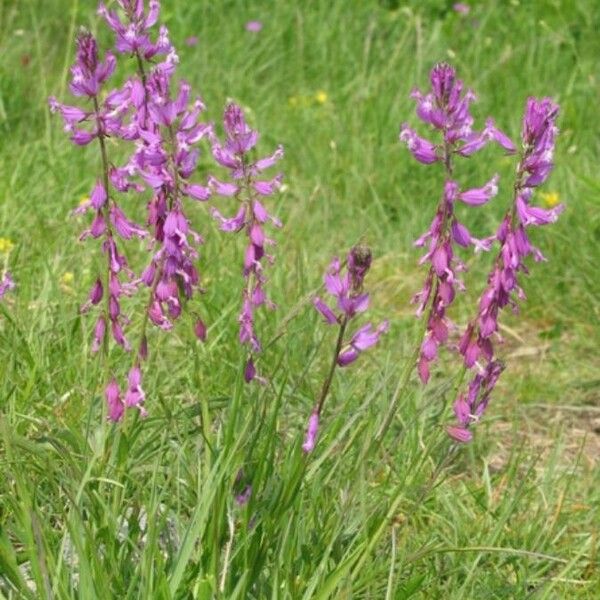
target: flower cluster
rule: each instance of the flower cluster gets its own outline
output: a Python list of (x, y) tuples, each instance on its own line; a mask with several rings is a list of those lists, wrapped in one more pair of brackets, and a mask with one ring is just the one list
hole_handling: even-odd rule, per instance
[[(14, 289), (16, 286), (15, 282), (10, 272), (5, 270), (5, 271), (0, 278), (0, 300), (8, 292)], [(0, 238), (0, 255), (5, 254), (5, 268), (8, 261), (8, 257), (14, 246), (14, 244), (9, 238)]]
[[(542, 184), (548, 177), (552, 169), (555, 141), (558, 130), (555, 124), (559, 107), (549, 98), (540, 99), (528, 98), (523, 122), (522, 135), (523, 150), (517, 170), (513, 205), (507, 212), (499, 227), (495, 237), (500, 247), (485, 290), (480, 298), (477, 317), (468, 324), (459, 344), (459, 348), (467, 368), (477, 367), (478, 371), (470, 384), (468, 398), (476, 396), (475, 391), (483, 386), (486, 391), (484, 395), (487, 399), (500, 374), (494, 356), (492, 336), (497, 333), (499, 312), (507, 306), (518, 309), (517, 300), (526, 298), (518, 280), (519, 273), (529, 273), (523, 261), (531, 254), (537, 261), (545, 259), (540, 251), (532, 245), (527, 234), (527, 228), (545, 225), (556, 221), (564, 206), (560, 204), (548, 210), (530, 204), (534, 188)], [(465, 419), (464, 400), (461, 395), (455, 405), (455, 412), (460, 426), (449, 429), (451, 435), (461, 441), (470, 436), (470, 432), (466, 432), (469, 422)], [(480, 401), (478, 412), (471, 412), (473, 419), (481, 415), (487, 404)], [(470, 406), (474, 403), (468, 400)]]
[(363, 245), (357, 245), (350, 250), (345, 263), (346, 270), (342, 273), (342, 266), (338, 257), (334, 258), (324, 278), (325, 287), (337, 304), (334, 310), (318, 296), (313, 301), (315, 308), (324, 318), (327, 325), (337, 325), (339, 329), (338, 338), (331, 367), (322, 389), (320, 397), (310, 417), (303, 446), (304, 453), (312, 452), (316, 443), (320, 415), (331, 384), (336, 366), (345, 367), (356, 361), (360, 354), (377, 343), (381, 335), (388, 330), (389, 322), (386, 320), (376, 327), (368, 323), (358, 329), (348, 340), (344, 340), (347, 326), (357, 315), (367, 310), (369, 303), (369, 294), (364, 291), (364, 279), (371, 265), (372, 257), (370, 249)]
[[(160, 6), (158, 0), (150, 0), (148, 10), (143, 0), (117, 0), (123, 16), (101, 4), (98, 11), (116, 35), (115, 47), (118, 52), (137, 57), (137, 75), (129, 78), (121, 88), (105, 93), (102, 88), (116, 68), (116, 57), (108, 52), (104, 62), (100, 62), (96, 41), (90, 33), (82, 31), (78, 37), (76, 62), (72, 69), (71, 92), (92, 102), (90, 110), (62, 104), (53, 98), (49, 99), (51, 110), (61, 113), (67, 130), (75, 144), (84, 145), (98, 138), (102, 159), (102, 176), (96, 183), (89, 199), (74, 212), (81, 213), (91, 209), (95, 215), (91, 225), (80, 237), (102, 238), (102, 248), (108, 257), (106, 279), (97, 278), (82, 309), (86, 312), (106, 298), (106, 308), (96, 321), (92, 350), (108, 349), (107, 330), (111, 329), (114, 340), (126, 350), (131, 350), (131, 345), (125, 336), (124, 327), (128, 322), (121, 312), (121, 296), (133, 294), (141, 282), (149, 288), (149, 298), (143, 319), (139, 344), (128, 377), (128, 386), (122, 398), (116, 379), (111, 379), (105, 392), (111, 420), (120, 420), (124, 412), (116, 407), (137, 406), (143, 413), (140, 362), (147, 357), (146, 322), (150, 322), (162, 329), (169, 329), (182, 312), (182, 295), (188, 298), (199, 288), (200, 277), (196, 265), (201, 236), (192, 230), (184, 211), (183, 198), (205, 201), (211, 196), (208, 187), (189, 181), (197, 166), (200, 151), (195, 147), (212, 127), (198, 121), (205, 107), (200, 99), (190, 102), (191, 88), (186, 82), (180, 82), (174, 100), (171, 95), (172, 79), (178, 59), (164, 26), (160, 26), (156, 42), (151, 42), (151, 30), (158, 20)], [(116, 193), (141, 192), (148, 187), (153, 194), (148, 206), (148, 224), (152, 230), (151, 257), (149, 264), (139, 278), (135, 277), (115, 240), (147, 237), (146, 231), (128, 219), (116, 200)], [(133, 152), (124, 167), (118, 167), (110, 162), (106, 142), (108, 136), (133, 144)], [(200, 319), (194, 327), (196, 334), (204, 340), (207, 328)], [(163, 62), (155, 62), (158, 55), (166, 55)]]
[(454, 410), (457, 421), (457, 425), (447, 426), (447, 433), (455, 440), (464, 443), (471, 441), (472, 433), (468, 427), (479, 420), (487, 407), (492, 392), (504, 368), (500, 361), (489, 361), (481, 372), (476, 373), (470, 383), (466, 394), (460, 394), (454, 405)]
[(148, 223), (153, 227), (155, 242), (158, 247), (142, 277), (142, 281), (150, 288), (152, 297), (149, 308), (149, 317), (154, 324), (163, 329), (171, 329), (173, 320), (181, 314), (181, 293), (189, 299), (199, 284), (199, 275), (194, 263), (198, 257), (197, 247), (202, 241), (201, 236), (191, 228), (184, 209), (183, 197), (204, 201), (210, 197), (210, 190), (201, 184), (188, 182), (196, 167), (200, 152), (194, 147), (207, 133), (210, 126), (198, 122), (198, 117), (204, 109), (203, 103), (198, 99), (189, 107), (190, 86), (182, 81), (175, 101), (170, 99), (168, 74), (158, 68), (150, 76), (147, 83), (149, 116), (146, 127), (139, 123), (140, 138), (137, 150), (130, 164), (153, 191), (153, 197), (148, 206)]
[(0, 280), (0, 299), (2, 299), (6, 293), (12, 290), (16, 287), (14, 280), (9, 272), (5, 272)]
[(132, 54), (142, 57), (146, 60), (150, 60), (158, 55), (173, 52), (173, 48), (169, 40), (167, 29), (164, 25), (160, 27), (159, 34), (156, 42), (152, 44), (149, 34), (151, 28), (157, 23), (160, 11), (160, 4), (158, 0), (150, 0), (148, 11), (146, 11), (143, 0), (117, 0), (117, 3), (125, 13), (126, 22), (124, 24), (116, 12), (107, 9), (104, 3), (99, 3), (98, 14), (104, 18), (108, 25), (116, 34), (115, 48), (119, 53)]
[(249, 348), (249, 354), (245, 369), (245, 378), (248, 383), (257, 377), (253, 355), (261, 351), (261, 344), (254, 327), (254, 310), (261, 305), (274, 306), (268, 299), (264, 289), (266, 278), (264, 272), (264, 257), (271, 263), (274, 258), (266, 253), (265, 247), (275, 243), (265, 235), (264, 226), (269, 221), (277, 227), (281, 227), (281, 222), (269, 213), (259, 198), (271, 196), (281, 185), (282, 175), (280, 174), (266, 181), (256, 178), (264, 171), (272, 167), (283, 155), (283, 149), (280, 145), (270, 156), (257, 160), (251, 160), (250, 153), (258, 142), (259, 134), (247, 124), (243, 111), (238, 105), (231, 103), (226, 107), (223, 120), (226, 139), (222, 144), (214, 134), (211, 137), (212, 153), (217, 163), (229, 171), (231, 181), (222, 181), (214, 177), (209, 178), (209, 185), (215, 194), (227, 197), (235, 197), (239, 203), (239, 208), (234, 217), (225, 218), (214, 206), (211, 212), (220, 225), (220, 229), (226, 232), (238, 232), (245, 229), (248, 240), (244, 258), (243, 273), (246, 282), (242, 295), (242, 308), (239, 318), (239, 342)]
[(442, 133), (442, 142), (437, 144), (421, 137), (405, 123), (401, 126), (400, 140), (406, 143), (408, 148), (417, 160), (425, 164), (429, 164), (439, 161), (449, 164), (452, 155), (470, 156), (493, 140), (511, 154), (517, 150), (511, 140), (495, 126), (493, 119), (488, 118), (484, 129), (480, 132), (473, 131), (474, 120), (470, 112), (470, 104), (477, 98), (472, 90), (463, 91), (464, 84), (456, 75), (455, 68), (445, 63), (440, 63), (433, 68), (430, 75), (431, 91), (425, 94), (415, 89), (410, 95), (417, 102), (416, 114), (423, 122)]
[[(369, 294), (363, 291), (363, 281), (371, 263), (371, 251), (365, 246), (359, 245), (352, 248), (347, 257), (346, 270), (342, 274), (342, 266), (338, 257), (334, 258), (324, 278), (325, 286), (328, 292), (335, 300), (338, 313), (319, 297), (315, 297), (313, 301), (315, 307), (329, 325), (343, 325), (345, 329), (349, 322), (358, 314), (366, 311), (369, 305)], [(354, 362), (362, 352), (377, 343), (381, 334), (387, 331), (389, 323), (385, 321), (374, 329), (372, 323), (367, 323), (356, 331), (338, 353), (336, 359), (338, 366), (345, 367)]]
[(128, 321), (121, 312), (121, 297), (132, 293), (134, 286), (131, 281), (133, 277), (126, 258), (119, 249), (115, 235), (126, 241), (135, 236), (141, 238), (146, 236), (145, 230), (128, 219), (116, 201), (109, 179), (109, 164), (105, 140), (109, 137), (119, 137), (123, 134), (124, 120), (128, 107), (116, 101), (120, 94), (116, 91), (109, 93), (105, 100), (101, 99), (102, 88), (114, 71), (116, 64), (115, 56), (107, 52), (105, 60), (100, 62), (96, 40), (89, 31), (82, 30), (77, 37), (76, 61), (71, 70), (70, 89), (75, 96), (83, 97), (93, 104), (90, 111), (78, 107), (61, 104), (54, 98), (50, 99), (50, 110), (60, 113), (73, 142), (78, 145), (85, 145), (96, 139), (99, 143), (103, 168), (102, 177), (96, 182), (88, 200), (74, 211), (80, 214), (92, 209), (94, 216), (91, 226), (82, 233), (80, 239), (93, 238), (102, 238), (102, 249), (107, 258), (106, 291), (99, 277), (90, 290), (88, 302), (82, 307), (83, 312), (100, 302), (106, 293), (106, 309), (96, 320), (92, 350), (97, 351), (106, 341), (108, 327), (116, 343), (129, 351), (130, 345), (124, 334), (123, 327)]
[(457, 219), (454, 209), (457, 200), (471, 206), (482, 206), (498, 193), (498, 176), (494, 175), (486, 184), (478, 188), (462, 190), (457, 182), (452, 179), (453, 168), (452, 163), (453, 156), (470, 156), (491, 141), (495, 141), (508, 152), (514, 152), (515, 148), (509, 138), (496, 127), (492, 119), (488, 119), (484, 131), (476, 132), (472, 128), (474, 121), (469, 109), (475, 95), (470, 89), (463, 93), (463, 82), (456, 77), (455, 69), (444, 63), (435, 66), (430, 75), (431, 91), (425, 94), (416, 89), (411, 95), (417, 102), (417, 115), (421, 120), (441, 133), (441, 142), (437, 144), (421, 137), (405, 123), (401, 128), (400, 140), (406, 143), (413, 156), (420, 162), (426, 164), (443, 162), (446, 174), (443, 195), (429, 230), (414, 243), (419, 247), (427, 246), (427, 251), (421, 260), (421, 264), (428, 262), (430, 266), (423, 288), (412, 300), (418, 303), (417, 316), (422, 316), (428, 307), (427, 330), (422, 343), (418, 366), (419, 375), (424, 384), (428, 381), (430, 373), (429, 364), (436, 359), (439, 346), (445, 343), (448, 337), (449, 324), (446, 315), (447, 308), (452, 304), (457, 289), (465, 289), (457, 274), (465, 269), (464, 263), (455, 255), (455, 245), (466, 247), (472, 246), (477, 250), (488, 249), (492, 240), (480, 240), (472, 236), (466, 226)]

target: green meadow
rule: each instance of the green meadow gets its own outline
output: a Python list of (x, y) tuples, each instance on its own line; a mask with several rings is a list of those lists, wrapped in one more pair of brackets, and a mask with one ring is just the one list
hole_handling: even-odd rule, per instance
[[(244, 384), (244, 352), (237, 341), (244, 239), (219, 232), (207, 203), (229, 216), (236, 211), (231, 198), (188, 205), (188, 214), (205, 239), (198, 265), (205, 289), (169, 335), (152, 328), (144, 380), (148, 418), (129, 417), (123, 426), (103, 422), (105, 372), (102, 359), (89, 353), (95, 317), (78, 311), (104, 262), (97, 241), (77, 241), (89, 218), (71, 213), (91, 191), (101, 166), (96, 146), (74, 147), (48, 108), (48, 95), (70, 104), (68, 80), (78, 26), (90, 28), (107, 50), (114, 37), (98, 19), (94, 0), (0, 0), (0, 274), (8, 268), (18, 285), (0, 301), (0, 599), (387, 599), (596, 599), (600, 593), (600, 159), (600, 4), (593, 0), (473, 1), (468, 15), (455, 12), (450, 1), (348, 0), (163, 0), (161, 15), (181, 58), (178, 72), (204, 100), (220, 133), (224, 105), (231, 98), (245, 108), (249, 122), (261, 132), (260, 155), (284, 145), (284, 188), (266, 203), (285, 225), (274, 233), (276, 262), (267, 269), (267, 289), (278, 309), (258, 311), (257, 329), (266, 346), (257, 363), (267, 385)], [(415, 372), (396, 394), (423, 328), (409, 301), (427, 275), (412, 241), (430, 226), (443, 186), (443, 169), (417, 163), (397, 137), (404, 121), (426, 136), (409, 95), (413, 88), (427, 89), (429, 69), (438, 61), (449, 61), (479, 97), (472, 110), (480, 129), (489, 114), (514, 139), (518, 139), (527, 96), (551, 96), (561, 107), (554, 173), (535, 197), (541, 207), (564, 201), (567, 208), (556, 223), (531, 232), (548, 262), (530, 263), (519, 314), (503, 314), (498, 354), (507, 366), (471, 444), (453, 447), (446, 433), (461, 373), (461, 358), (445, 350), (424, 387)], [(306, 458), (300, 450), (307, 421), (329, 367), (336, 336), (310, 304), (333, 255), (343, 256), (357, 241), (370, 245), (374, 262), (365, 282), (372, 295), (367, 321), (391, 320), (389, 332), (354, 364), (336, 372), (314, 452)], [(500, 193), (485, 208), (458, 206), (459, 216), (477, 237), (491, 235), (510, 203), (516, 160), (491, 145), (470, 159), (456, 161), (455, 178), (469, 187), (483, 185), (496, 171), (500, 176)], [(459, 294), (449, 316), (460, 326), (474, 313), (495, 254), (464, 252), (466, 293)], [(143, 223), (148, 196), (129, 194), (122, 202), (129, 215)], [(132, 359), (118, 347), (111, 349), (109, 366), (123, 381)], [(139, 329), (142, 295), (126, 303), (133, 333)], [(132, 265), (139, 269), (145, 258), (145, 242), (129, 244)], [(193, 336), (194, 315), (201, 315), (209, 329), (205, 344)], [(215, 170), (205, 145), (195, 181)], [(234, 497), (250, 483), (251, 499), (240, 507)], [(244, 29), (250, 19), (264, 23), (260, 33)], [(119, 56), (121, 82), (131, 59)]]

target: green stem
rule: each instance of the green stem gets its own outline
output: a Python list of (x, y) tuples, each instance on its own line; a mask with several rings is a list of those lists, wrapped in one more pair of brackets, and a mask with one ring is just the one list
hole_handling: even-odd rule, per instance
[(337, 361), (343, 344), (343, 339), (348, 321), (347, 315), (344, 315), (341, 322), (339, 332), (333, 357), (327, 378), (324, 382), (316, 408), (317, 414), (321, 414), (322, 409), (330, 388), (337, 365)]
[[(93, 100), (96, 122), (96, 126), (98, 130), (98, 140), (101, 152), (102, 168), (102, 180), (107, 198), (103, 211), (103, 217), (105, 221), (106, 233), (106, 239), (109, 243), (113, 236), (110, 224), (110, 213), (109, 206), (110, 200), (109, 189), (109, 163), (105, 140), (105, 136), (100, 118), (100, 110), (97, 97), (94, 95)], [(105, 307), (104, 311), (105, 329), (102, 345), (104, 362), (104, 384), (107, 385), (110, 375), (109, 353), (110, 301), (110, 253), (107, 247), (107, 268), (105, 280)], [(102, 400), (102, 426), (105, 424), (107, 414), (106, 403)]]

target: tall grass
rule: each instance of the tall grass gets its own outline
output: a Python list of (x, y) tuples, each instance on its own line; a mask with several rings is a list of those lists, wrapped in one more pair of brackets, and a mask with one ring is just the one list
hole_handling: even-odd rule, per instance
[[(206, 345), (198, 344), (187, 321), (168, 339), (154, 333), (156, 351), (145, 381), (150, 417), (132, 423), (126, 432), (108, 428), (108, 450), (100, 423), (102, 396), (98, 367), (89, 358), (90, 323), (77, 309), (97, 270), (92, 257), (75, 241), (79, 228), (69, 213), (91, 186), (97, 156), (92, 152), (74, 153), (46, 112), (46, 96), (65, 87), (75, 25), (83, 22), (96, 29), (93, 6), (76, 1), (0, 3), (0, 235), (16, 242), (8, 261), (19, 288), (0, 305), (0, 594), (8, 598), (437, 598), (596, 598), (598, 586), (598, 453), (600, 281), (597, 274), (600, 241), (597, 106), (600, 9), (595, 2), (483, 3), (463, 19), (442, 2), (409, 3), (393, 10), (393, 2), (195, 2), (164, 1), (164, 17), (181, 54), (181, 74), (202, 92), (215, 122), (228, 95), (249, 109), (250, 119), (270, 135), (263, 146), (284, 143), (287, 190), (279, 198), (277, 212), (287, 227), (278, 237), (279, 257), (269, 285), (279, 309), (260, 322), (269, 344), (261, 361), (269, 386), (247, 388), (241, 382), (244, 357), (234, 343), (242, 244), (225, 244), (201, 208), (193, 217), (206, 233), (203, 264), (207, 292), (200, 302), (210, 330)], [(427, 390), (411, 379), (385, 438), (377, 440), (404, 363), (420, 330), (407, 303), (422, 278), (411, 242), (429, 223), (442, 178), (414, 164), (397, 142), (398, 127), (414, 109), (407, 95), (413, 86), (422, 85), (433, 62), (449, 58), (481, 94), (475, 113), (496, 115), (499, 125), (515, 136), (527, 94), (553, 95), (563, 108), (556, 169), (549, 186), (568, 204), (555, 229), (535, 237), (549, 259), (525, 285), (528, 298), (519, 319), (507, 320), (503, 352), (508, 368), (472, 446), (453, 452), (443, 429), (456, 382), (442, 363)], [(307, 461), (300, 449), (304, 426), (330, 359), (333, 332), (324, 332), (305, 298), (318, 284), (331, 255), (361, 239), (370, 243), (376, 257), (370, 275), (376, 319), (392, 316), (392, 328), (376, 351), (334, 381), (317, 450)], [(511, 198), (507, 185), (485, 214), (464, 210), (465, 221), (474, 234), (487, 235)], [(455, 317), (462, 320), (484, 284), (485, 258), (467, 273), (469, 296), (460, 299)], [(484, 160), (463, 170), (459, 177), (484, 180)], [(254, 490), (248, 504), (239, 507), (234, 496), (249, 482)], [(265, 22), (258, 35), (243, 30), (250, 18)], [(182, 44), (190, 34), (200, 37), (196, 48)], [(511, 162), (500, 173), (509, 182)]]

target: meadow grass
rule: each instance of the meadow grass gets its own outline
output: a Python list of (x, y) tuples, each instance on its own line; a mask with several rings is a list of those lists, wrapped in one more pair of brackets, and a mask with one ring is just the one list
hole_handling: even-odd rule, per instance
[[(262, 131), (261, 150), (283, 143), (286, 190), (279, 195), (274, 212), (284, 221), (268, 286), (279, 309), (260, 318), (259, 326), (268, 345), (259, 365), (270, 381), (265, 387), (241, 384), (244, 356), (236, 341), (242, 242), (220, 234), (202, 205), (192, 218), (206, 239), (200, 264), (207, 293), (189, 309), (202, 313), (209, 327), (207, 343), (197, 342), (189, 318), (168, 339), (154, 330), (145, 385), (149, 418), (130, 420), (125, 431), (101, 423), (102, 368), (89, 352), (92, 320), (77, 313), (101, 259), (77, 239), (81, 224), (70, 212), (91, 187), (99, 164), (96, 152), (75, 150), (49, 115), (46, 99), (51, 93), (64, 98), (76, 27), (85, 23), (109, 45), (111, 37), (96, 21), (93, 1), (0, 2), (0, 235), (16, 243), (7, 261), (19, 287), (0, 304), (0, 598), (387, 598), (597, 598), (599, 586), (600, 343), (600, 255), (598, 81), (600, 6), (595, 2), (486, 2), (461, 18), (444, 2), (314, 0), (307, 3), (163, 0), (163, 16), (181, 56), (180, 72), (206, 100), (210, 120), (218, 121), (229, 96), (248, 109), (249, 120)], [(457, 361), (447, 353), (425, 390), (412, 375), (385, 437), (378, 439), (403, 368), (421, 330), (408, 301), (425, 276), (411, 241), (429, 226), (444, 174), (415, 163), (397, 139), (400, 122), (415, 122), (411, 88), (425, 85), (429, 68), (439, 60), (450, 60), (480, 96), (474, 112), (481, 119), (492, 113), (500, 127), (516, 138), (525, 101), (528, 95), (552, 95), (562, 107), (555, 170), (544, 191), (557, 192), (568, 208), (557, 224), (534, 233), (548, 261), (533, 266), (520, 316), (505, 316), (501, 353), (508, 366), (472, 445), (454, 450), (444, 431), (456, 387)], [(369, 243), (376, 259), (369, 275), (374, 319), (390, 317), (392, 327), (376, 350), (336, 376), (322, 421), (318, 446), (308, 461), (300, 453), (304, 427), (328, 365), (334, 340), (307, 301), (331, 258), (361, 239)], [(504, 187), (486, 210), (465, 210), (461, 216), (476, 235), (488, 235), (509, 203), (514, 162), (490, 148), (457, 168), (458, 181), (484, 183), (497, 163)], [(453, 317), (461, 324), (472, 311), (493, 257), (468, 258), (467, 291), (459, 300)], [(237, 506), (233, 496), (251, 482), (254, 494), (244, 507)], [(254, 18), (265, 23), (260, 34), (245, 32), (244, 24)], [(110, 360), (125, 371), (130, 360), (115, 349)], [(127, 207), (142, 220), (145, 201)], [(193, 34), (200, 40), (194, 48), (182, 42)], [(205, 156), (200, 171), (212, 168)]]

